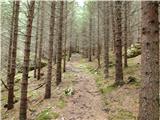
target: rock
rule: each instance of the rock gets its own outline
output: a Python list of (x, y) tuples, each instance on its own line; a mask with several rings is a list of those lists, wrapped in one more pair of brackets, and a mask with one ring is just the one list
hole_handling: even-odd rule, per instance
[(131, 76), (130, 77), (129, 75), (127, 84), (133, 83), (137, 82), (135, 77)]
[(132, 44), (130, 48), (128, 48), (127, 52), (127, 56), (128, 58), (132, 58), (137, 56), (141, 54), (141, 47), (140, 43), (134, 43), (136, 44)]
[(107, 112), (111, 111), (110, 110), (110, 108), (103, 108), (102, 111)]
[[(23, 71), (23, 66), (19, 61), (17, 64), (17, 71), (18, 73), (22, 73)], [(30, 62), (29, 71), (35, 70), (34, 69), (35, 65), (34, 67), (34, 62), (32, 61)], [(41, 68), (45, 67), (47, 64), (48, 63), (42, 62), (41, 63)], [(37, 66), (38, 66), (38, 65), (37, 64)]]
[(65, 91), (65, 95), (69, 96), (74, 95), (75, 91), (74, 92), (73, 88), (67, 88)]

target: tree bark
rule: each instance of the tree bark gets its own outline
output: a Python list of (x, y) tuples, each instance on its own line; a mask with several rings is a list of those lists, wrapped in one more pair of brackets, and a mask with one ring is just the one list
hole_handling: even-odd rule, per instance
[(43, 37), (44, 23), (44, 2), (46, 1), (41, 1), (41, 24), (40, 37), (39, 49), (39, 53), (38, 64), (38, 75), (37, 79), (38, 81), (41, 77), (41, 63), (42, 55), (42, 51)]
[(63, 9), (64, 1), (60, 1), (60, 14), (59, 23), (60, 21), (59, 26), (59, 30), (60, 28), (59, 33), (59, 37), (57, 45), (57, 62), (56, 77), (56, 83), (57, 87), (61, 82), (62, 76), (61, 68), (62, 58), (62, 39), (63, 25)]
[(14, 31), (13, 39), (12, 48), (11, 57), (12, 55), (11, 60), (11, 64), (10, 79), (8, 81), (8, 110), (13, 108), (14, 106), (14, 81), (16, 69), (16, 62), (17, 50), (17, 46), (18, 30), (18, 24), (19, 10), (19, 6), (20, 2), (19, 1), (15, 1), (15, 10), (14, 25), (14, 29), (13, 27)]
[(73, 24), (73, 20), (71, 20), (71, 24), (70, 33), (69, 44), (69, 48), (68, 61), (70, 61), (72, 54), (72, 34)]
[(7, 73), (7, 87), (9, 84), (10, 75), (11, 69), (11, 60), (12, 46), (13, 39), (14, 35), (13, 37), (14, 33), (13, 35), (14, 31), (13, 33), (14, 29), (14, 25), (15, 11), (15, 2), (13, 2), (12, 16), (11, 21), (11, 25), (10, 38), (9, 45), (8, 56), (8, 60)]
[(115, 64), (115, 82), (117, 85), (121, 85), (125, 82), (123, 80), (123, 76), (122, 61), (122, 35), (121, 22), (122, 18), (121, 17), (121, 11), (122, 1), (115, 1), (115, 58), (116, 56), (115, 61), (116, 59)]
[(105, 1), (103, 5), (104, 5), (104, 27), (103, 25), (104, 29), (104, 53), (103, 51), (104, 55), (104, 77), (107, 78), (108, 78), (109, 74), (109, 18), (106, 16), (109, 16), (109, 2), (106, 3)]
[(99, 11), (100, 7), (99, 2), (97, 2), (98, 12), (98, 33), (97, 46), (97, 56), (98, 68), (100, 68), (101, 67), (100, 62), (100, 50), (101, 52), (100, 43), (100, 31), (99, 26), (100, 28), (100, 21), (99, 23), (100, 19), (99, 21), (100, 17), (100, 9)]
[(115, 50), (115, 15), (114, 17), (115, 13), (114, 7), (115, 9), (114, 4), (115, 3), (114, 0), (111, 4), (111, 13), (112, 27), (112, 49), (114, 54)]
[(39, 11), (40, 1), (38, 4), (38, 8), (37, 13), (38, 11), (37, 18), (37, 24), (36, 33), (36, 37), (35, 50), (34, 63), (35, 67), (34, 65), (34, 78), (38, 77), (37, 76), (37, 58), (38, 44), (38, 40), (39, 36), (38, 38), (39, 34)]
[[(68, 18), (67, 20), (67, 12), (68, 14), (67, 9), (67, 0), (65, 3), (65, 9), (66, 15), (65, 19), (66, 17), (65, 28), (65, 33), (64, 46), (64, 57), (63, 62), (64, 60), (63, 65), (63, 72), (66, 72), (66, 56), (67, 56), (66, 52), (66, 48), (67, 36), (67, 24), (68, 26), (67, 22)], [(64, 16), (65, 16), (65, 15), (64, 14)]]
[(141, 67), (141, 75), (142, 83), (140, 93), (140, 100), (139, 115), (138, 119), (141, 120), (159, 120), (159, 31), (158, 12), (158, 2), (144, 1), (146, 2), (141, 2), (142, 6), (142, 19), (141, 17), (142, 25), (142, 48)]
[(31, 1), (29, 5), (28, 16), (27, 24), (26, 37), (25, 44), (24, 55), (23, 70), (22, 80), (21, 87), (21, 93), (20, 106), (20, 110), (19, 119), (22, 120), (26, 120), (27, 118), (27, 97), (28, 83), (28, 79), (29, 65), (30, 49), (31, 40), (32, 28), (32, 24), (34, 15), (34, 11), (35, 1)]
[(127, 3), (129, 2), (124, 2), (124, 67), (128, 67), (127, 58), (127, 31), (128, 33), (127, 28), (127, 20), (128, 22), (127, 17), (127, 13), (128, 9), (127, 8)]
[[(92, 15), (91, 10), (93, 8), (90, 8), (90, 12), (89, 25), (89, 46), (88, 57), (88, 61), (91, 62), (92, 60), (92, 17), (91, 13)], [(92, 3), (91, 2), (91, 4), (92, 4)]]
[(49, 42), (48, 57), (48, 67), (47, 78), (45, 90), (45, 97), (43, 98), (47, 98), (46, 99), (51, 97), (51, 86), (52, 72), (52, 63), (53, 49), (53, 43), (54, 31), (55, 17), (55, 1), (52, 1), (51, 5), (51, 9), (50, 24), (50, 35)]

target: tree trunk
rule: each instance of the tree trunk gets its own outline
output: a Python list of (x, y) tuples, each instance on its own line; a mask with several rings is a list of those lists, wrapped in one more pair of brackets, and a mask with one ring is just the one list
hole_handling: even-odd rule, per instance
[(98, 7), (97, 5), (98, 9), (98, 33), (97, 46), (97, 54), (98, 68), (100, 68), (101, 67), (100, 62), (100, 52), (101, 51), (100, 44), (100, 28), (99, 30), (100, 24), (99, 20), (100, 18), (100, 9), (99, 11), (100, 7), (99, 2), (97, 2)]
[(7, 68), (8, 66), (7, 71), (7, 85), (8, 87), (8, 82), (10, 78), (11, 66), (11, 58), (12, 46), (13, 36), (14, 38), (13, 34), (14, 36), (13, 32), (14, 34), (13, 30), (14, 32), (14, 25), (15, 11), (15, 2), (13, 2), (12, 16), (11, 22), (11, 26), (10, 37), (9, 44), (8, 57), (8, 64)]
[(22, 80), (21, 87), (21, 92), (20, 107), (20, 112), (19, 116), (20, 114), (19, 119), (22, 120), (26, 120), (27, 118), (27, 96), (28, 84), (28, 80), (29, 64), (30, 51), (31, 37), (32, 29), (32, 25), (34, 14), (34, 9), (35, 1), (31, 1), (29, 5), (28, 16), (27, 24), (26, 37), (25, 44), (24, 55), (23, 70)]
[(37, 55), (38, 43), (39, 29), (39, 11), (40, 1), (38, 4), (38, 8), (37, 13), (38, 11), (37, 18), (37, 24), (36, 33), (36, 37), (35, 50), (34, 63), (35, 67), (34, 65), (34, 78), (38, 77), (37, 76)]
[[(92, 61), (92, 15), (91, 15), (91, 10), (90, 10), (90, 18), (89, 19), (90, 21), (89, 22), (90, 25), (89, 25), (89, 51), (88, 51), (88, 60), (90, 62)], [(90, 8), (91, 9), (91, 8)]]
[(67, 12), (68, 14), (67, 9), (67, 2), (66, 0), (65, 6), (65, 10), (66, 14), (63, 16), (66, 16), (65, 29), (65, 33), (64, 46), (64, 57), (63, 62), (64, 60), (63, 65), (63, 72), (66, 72), (66, 54), (67, 56), (66, 52), (66, 48), (67, 34), (67, 24), (68, 26), (67, 22), (68, 18), (67, 20)]
[(8, 81), (8, 110), (13, 108), (14, 106), (14, 80), (16, 69), (16, 62), (17, 50), (17, 46), (18, 30), (18, 25), (19, 9), (19, 3), (20, 3), (19, 1), (15, 1), (15, 10), (14, 25), (14, 29), (13, 27), (14, 31), (13, 39), (12, 48), (11, 57), (12, 55), (11, 60), (11, 66), (10, 77)]
[(40, 32), (41, 30), (40, 35), (40, 39), (39, 48), (39, 52), (38, 65), (38, 75), (37, 79), (38, 81), (41, 77), (41, 62), (42, 54), (42, 50), (43, 36), (44, 22), (44, 2), (46, 1), (41, 1), (41, 6), (42, 4), (41, 9), (41, 28)]
[(128, 33), (127, 28), (127, 20), (128, 22), (127, 17), (127, 10), (128, 12), (127, 7), (127, 3), (129, 2), (124, 2), (124, 67), (128, 67), (127, 58), (127, 31)]
[(112, 49), (114, 54), (115, 50), (115, 15), (114, 17), (115, 13), (114, 7), (115, 9), (114, 4), (115, 3), (114, 0), (111, 4), (111, 13), (112, 27)]
[(70, 61), (72, 53), (72, 33), (73, 25), (73, 21), (71, 19), (71, 24), (70, 33), (69, 44), (69, 48), (68, 61)]
[(8, 56), (8, 60), (7, 73), (7, 87), (9, 84), (10, 75), (11, 69), (11, 59), (12, 47), (12, 43), (13, 39), (14, 35), (13, 37), (14, 33), (13, 35), (14, 31), (13, 33), (14, 29), (14, 25), (15, 11), (15, 2), (13, 2), (12, 16), (11, 21), (11, 25), (10, 38), (9, 45)]
[(61, 79), (62, 75), (61, 70), (62, 54), (62, 39), (63, 25), (63, 9), (64, 1), (60, 1), (60, 14), (59, 23), (60, 21), (59, 26), (59, 30), (60, 28), (59, 33), (59, 37), (57, 45), (57, 62), (56, 77), (56, 85), (59, 85), (61, 82), (62, 77)]
[(50, 24), (50, 35), (49, 42), (48, 57), (48, 67), (47, 78), (45, 92), (45, 97), (43, 98), (50, 98), (51, 96), (51, 86), (52, 72), (52, 63), (53, 49), (53, 44), (54, 30), (55, 16), (55, 1), (52, 1), (51, 5), (51, 9)]
[(106, 16), (109, 16), (109, 2), (105, 3), (107, 2), (104, 2), (104, 27), (103, 25), (104, 29), (104, 53), (103, 51), (104, 55), (104, 72), (105, 78), (108, 78), (109, 74), (109, 18)]
[(121, 85), (125, 82), (123, 80), (123, 76), (122, 61), (122, 35), (121, 22), (121, 18), (122, 20), (121, 15), (121, 11), (122, 1), (115, 1), (115, 34), (116, 32), (115, 37), (115, 57), (116, 57), (115, 61), (116, 59), (115, 64), (115, 82), (117, 85)]
[(57, 44), (56, 46), (57, 42), (55, 39), (53, 46), (54, 46), (53, 53), (53, 61), (55, 65), (57, 62), (57, 54), (56, 56), (57, 52)]
[(142, 2), (142, 19), (141, 17), (142, 25), (142, 48), (141, 67), (142, 67), (141, 71), (142, 77), (141, 75), (142, 82), (140, 94), (140, 102), (139, 115), (138, 119), (141, 120), (159, 120), (159, 31), (158, 12), (158, 2), (151, 2), (144, 1), (146, 2)]
[(128, 32), (127, 37), (128, 38), (127, 41), (128, 39), (127, 44), (129, 46), (131, 46), (132, 42), (133, 44), (131, 37), (131, 19), (133, 18), (130, 17), (131, 11), (131, 1), (128, 1), (128, 3), (127, 7), (128, 11), (127, 10), (128, 14), (128, 19), (127, 17), (128, 20), (127, 25), (128, 23), (127, 30), (128, 28), (127, 34)]

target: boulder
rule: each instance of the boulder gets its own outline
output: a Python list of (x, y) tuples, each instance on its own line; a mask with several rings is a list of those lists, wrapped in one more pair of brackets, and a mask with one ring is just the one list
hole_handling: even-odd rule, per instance
[(141, 54), (141, 47), (140, 43), (134, 43), (136, 44), (132, 44), (130, 48), (128, 48), (127, 53), (127, 58), (132, 58), (137, 56)]

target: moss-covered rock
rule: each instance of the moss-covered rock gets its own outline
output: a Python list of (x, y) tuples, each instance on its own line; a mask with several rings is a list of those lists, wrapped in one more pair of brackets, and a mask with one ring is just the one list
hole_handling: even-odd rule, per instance
[(127, 81), (128, 84), (137, 82), (135, 77), (131, 76), (128, 77), (128, 83)]
[[(22, 73), (23, 71), (23, 64), (24, 52), (23, 51), (18, 49), (17, 52), (16, 66), (16, 69), (18, 73)], [(34, 55), (36, 55), (32, 52), (30, 52), (30, 60), (29, 71), (33, 70), (35, 65), (34, 62)], [(41, 68), (47, 65), (47, 62), (43, 59), (42, 58), (41, 67)]]
[[(17, 71), (18, 73), (22, 73), (23, 71), (23, 65), (21, 63), (17, 63)], [(34, 65), (33, 61), (30, 62), (29, 71), (34, 70), (35, 65)], [(46, 62), (42, 61), (41, 64), (41, 68), (45, 67), (47, 64)], [(38, 65), (37, 64), (37, 66), (38, 66)]]
[(66, 88), (64, 92), (66, 96), (70, 96), (74, 95), (75, 92), (73, 88), (71, 87), (67, 88)]
[(127, 52), (127, 56), (128, 58), (132, 58), (137, 56), (141, 54), (141, 45), (138, 43), (134, 43), (136, 44), (132, 44), (130, 48), (128, 48)]

